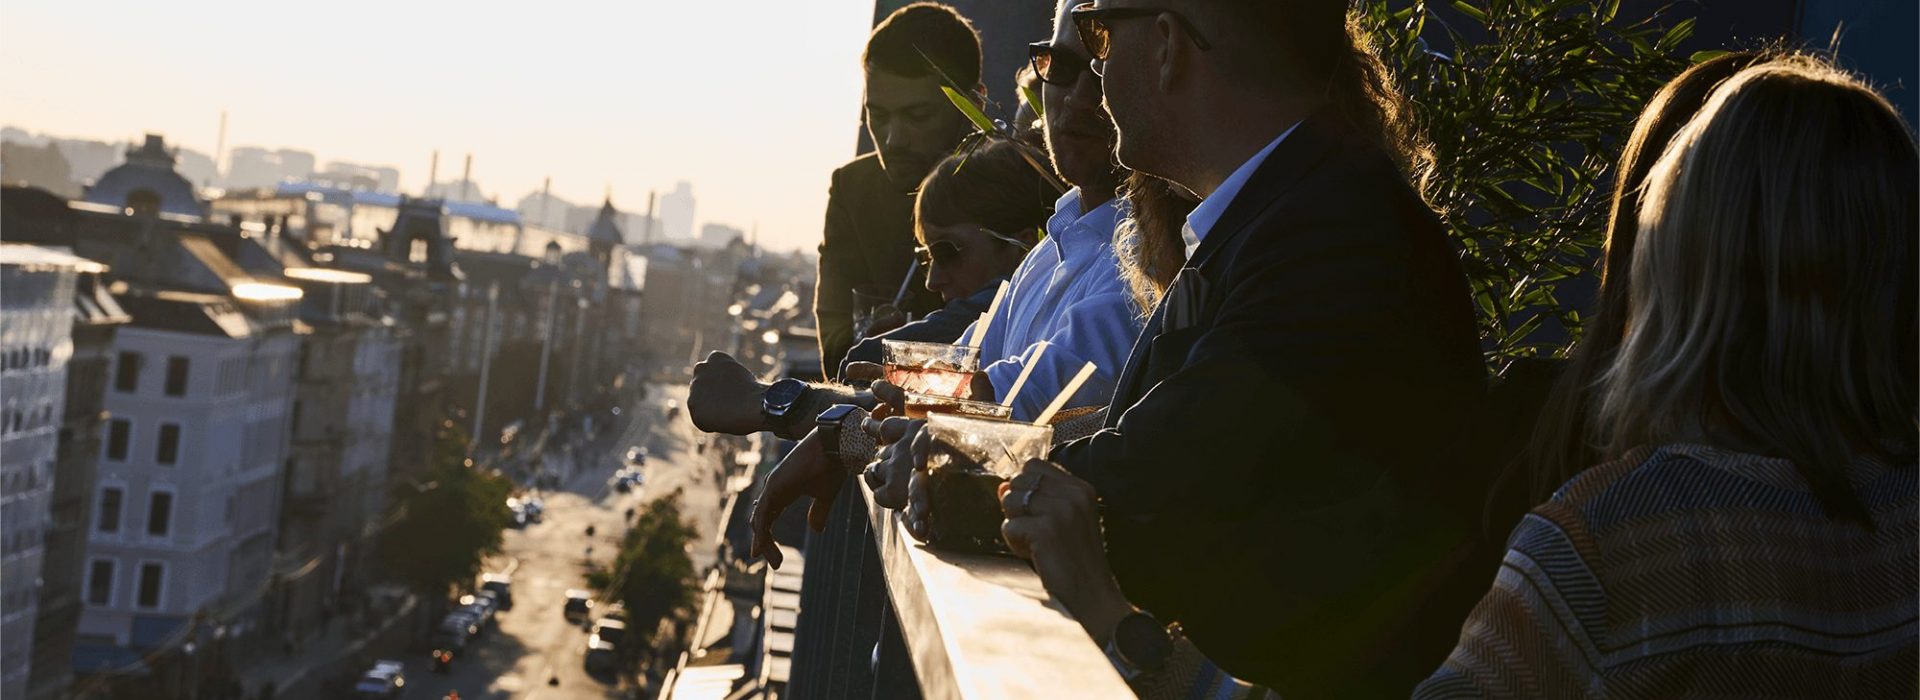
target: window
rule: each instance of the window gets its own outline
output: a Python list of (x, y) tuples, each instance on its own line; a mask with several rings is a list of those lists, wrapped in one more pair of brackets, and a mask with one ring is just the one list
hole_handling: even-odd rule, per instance
[(171, 510), (173, 503), (173, 494), (165, 491), (156, 491), (150, 495), (150, 502), (148, 512), (147, 535), (157, 537), (167, 537), (170, 533)]
[(111, 605), (111, 597), (115, 572), (114, 562), (110, 560), (96, 560), (91, 563), (87, 586), (87, 602), (92, 605), (105, 606)]
[(172, 465), (176, 463), (178, 458), (181, 429), (179, 425), (168, 423), (161, 423), (158, 430), (156, 456), (156, 463), (163, 465)]
[(107, 487), (102, 490), (96, 530), (101, 533), (108, 534), (117, 534), (120, 529), (122, 502), (124, 494), (121, 488), (114, 487)]
[(138, 353), (126, 352), (120, 352), (118, 358), (114, 386), (115, 390), (122, 393), (135, 393), (138, 388), (141, 366), (141, 357)]
[(190, 368), (189, 358), (181, 356), (171, 356), (168, 360), (166, 372), (164, 391), (167, 396), (181, 397), (186, 395)]
[(164, 566), (159, 563), (142, 563), (140, 571), (136, 602), (137, 606), (144, 608), (155, 608), (159, 606), (162, 586), (164, 579)]
[(109, 459), (116, 461), (126, 461), (129, 451), (131, 427), (131, 423), (128, 419), (116, 418), (110, 421), (106, 452)]

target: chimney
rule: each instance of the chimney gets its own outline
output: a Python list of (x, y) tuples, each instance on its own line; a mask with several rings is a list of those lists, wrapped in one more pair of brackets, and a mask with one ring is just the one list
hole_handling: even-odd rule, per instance
[(472, 153), (467, 153), (465, 159), (461, 183), (461, 190), (460, 199), (463, 201), (470, 200), (471, 179), (470, 179), (472, 160)]
[(427, 184), (423, 191), (423, 197), (431, 197), (431, 189), (436, 183), (437, 177), (438, 153), (437, 149), (432, 152), (430, 164), (429, 179)]

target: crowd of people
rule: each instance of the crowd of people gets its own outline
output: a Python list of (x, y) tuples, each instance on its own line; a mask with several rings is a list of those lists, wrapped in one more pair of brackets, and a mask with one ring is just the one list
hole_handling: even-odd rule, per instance
[[(1023, 376), (1012, 418), (1032, 421), (1084, 364), (1097, 368), (1056, 417), (1053, 447), (1000, 488), (1004, 536), (1142, 697), (1914, 697), (1920, 654), (1920, 494), (1915, 455), (1920, 416), (1920, 289), (1914, 276), (1920, 183), (1913, 131), (1873, 87), (1816, 55), (1783, 51), (1726, 53), (1674, 77), (1646, 106), (1620, 156), (1595, 311), (1563, 363), (1523, 451), (1508, 460), (1479, 444), (1489, 383), (1459, 253), (1414, 184), (1429, 156), (1406, 103), (1343, 0), (1253, 3), (1200, 0), (1157, 6), (1102, 0), (1058, 4), (1053, 37), (1031, 45), (1030, 92), (1008, 137), (954, 152), (971, 129), (940, 88), (967, 87), (982, 100), (979, 40), (965, 18), (941, 4), (913, 3), (875, 27), (865, 54), (866, 124), (876, 149), (834, 174), (816, 303), (826, 384), (763, 380), (721, 353), (697, 365), (687, 407), (701, 429), (738, 434), (767, 430), (800, 441), (764, 483), (753, 513), (754, 553), (779, 566), (771, 521), (806, 496), (816, 528), (849, 478), (861, 478), (924, 539), (928, 437), (879, 370), (882, 339), (950, 343), (982, 333), (971, 397), (1000, 402)], [(1524, 507), (1501, 507), (1503, 484), (1525, 489)]]

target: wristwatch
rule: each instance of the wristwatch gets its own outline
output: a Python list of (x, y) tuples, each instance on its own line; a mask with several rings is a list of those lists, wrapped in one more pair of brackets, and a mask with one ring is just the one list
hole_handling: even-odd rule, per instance
[(792, 378), (785, 378), (774, 383), (764, 392), (762, 402), (762, 412), (771, 427), (778, 428), (785, 425), (788, 414), (810, 387), (805, 381)]
[(819, 414), (815, 420), (815, 426), (821, 440), (823, 450), (830, 463), (844, 470), (848, 467), (842, 462), (841, 445), (842, 424), (860, 407), (850, 404), (837, 404)]
[(1136, 610), (1122, 618), (1116, 625), (1106, 645), (1106, 654), (1124, 680), (1131, 681), (1142, 674), (1159, 671), (1174, 653), (1174, 637), (1168, 628), (1144, 611)]

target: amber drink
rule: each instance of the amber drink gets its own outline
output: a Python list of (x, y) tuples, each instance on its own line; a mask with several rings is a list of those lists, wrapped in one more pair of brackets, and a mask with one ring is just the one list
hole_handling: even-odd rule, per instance
[(1044, 458), (1053, 435), (1052, 427), (939, 413), (930, 414), (926, 429), (933, 442), (928, 457), (930, 509), (928, 514), (929, 538), (934, 545), (965, 551), (982, 552), (1007, 552), (1000, 530), (1005, 517), (999, 503), (998, 487), (1017, 473), (1031, 459)]

